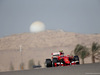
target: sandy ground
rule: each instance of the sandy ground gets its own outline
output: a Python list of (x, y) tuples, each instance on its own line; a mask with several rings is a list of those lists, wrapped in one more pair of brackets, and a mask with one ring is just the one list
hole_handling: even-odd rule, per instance
[[(28, 69), (29, 60), (33, 59), (36, 66), (37, 64), (38, 66), (38, 63), (39, 61), (43, 69), (43, 67), (45, 67), (44, 63), (46, 58), (51, 58), (51, 53), (53, 52), (57, 52), (63, 49), (63, 50), (65, 53), (65, 55), (69, 55), (71, 52), (71, 50), (67, 50), (67, 47), (64, 47), (60, 48), (62, 47), (56, 48), (57, 47), (53, 48), (47, 48), (43, 49), (45, 48), (39, 49), (40, 48), (35, 49), (25, 50), (22, 51), (22, 57), (20, 51), (18, 50), (4, 51), (0, 51), (0, 61), (1, 59), (0, 64), (0, 71), (10, 71), (10, 64), (12, 63), (14, 67), (14, 70), (20, 70), (20, 65), (22, 61), (24, 64), (24, 69)], [(89, 57), (85, 59), (85, 63), (91, 63), (91, 57)], [(80, 61), (81, 63), (81, 60)]]

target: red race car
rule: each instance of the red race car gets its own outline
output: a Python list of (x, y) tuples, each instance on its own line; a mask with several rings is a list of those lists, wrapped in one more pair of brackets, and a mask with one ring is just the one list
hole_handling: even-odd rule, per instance
[(50, 54), (52, 55), (52, 59), (46, 59), (45, 63), (46, 65), (46, 67), (53, 67), (62, 66), (66, 66), (73, 65), (80, 64), (79, 61), (79, 57), (77, 56), (72, 57), (74, 56), (68, 56), (70, 55), (64, 56), (64, 55), (63, 51), (60, 51), (58, 52)]

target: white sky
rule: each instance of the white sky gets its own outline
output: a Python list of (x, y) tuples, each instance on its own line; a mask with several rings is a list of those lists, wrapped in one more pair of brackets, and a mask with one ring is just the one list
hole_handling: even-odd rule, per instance
[(41, 21), (45, 23), (47, 31), (49, 29), (57, 30), (55, 29), (62, 29), (69, 32), (84, 33), (100, 33), (100, 0), (0, 0), (0, 37), (1, 37), (17, 33), (29, 32), (29, 28), (32, 23), (32, 22), (37, 21)]

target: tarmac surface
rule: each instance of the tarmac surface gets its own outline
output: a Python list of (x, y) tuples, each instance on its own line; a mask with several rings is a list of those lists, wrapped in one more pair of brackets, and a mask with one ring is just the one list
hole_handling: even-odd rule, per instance
[(96, 64), (91, 64), (77, 65), (62, 67), (57, 67), (47, 68), (35, 69), (29, 70), (15, 71), (4, 72), (0, 72), (0, 75), (100, 75), (100, 63), (94, 63)]

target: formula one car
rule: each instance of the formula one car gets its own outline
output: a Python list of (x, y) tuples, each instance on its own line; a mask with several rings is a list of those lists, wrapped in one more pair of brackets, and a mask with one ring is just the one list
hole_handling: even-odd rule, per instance
[(74, 56), (68, 56), (70, 55), (64, 56), (64, 55), (63, 51), (60, 51), (58, 52), (50, 54), (52, 55), (52, 59), (46, 59), (45, 63), (46, 65), (46, 67), (53, 67), (62, 66), (66, 66), (73, 65), (80, 64), (79, 61), (79, 57), (77, 56), (72, 57)]

